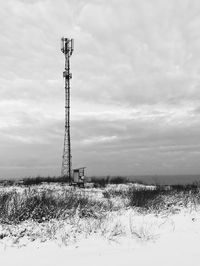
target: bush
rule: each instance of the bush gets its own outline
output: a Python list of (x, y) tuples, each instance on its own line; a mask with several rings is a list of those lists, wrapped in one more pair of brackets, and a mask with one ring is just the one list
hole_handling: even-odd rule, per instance
[(128, 198), (128, 196), (127, 189), (122, 189), (111, 188), (104, 190), (102, 193), (104, 197), (104, 198), (111, 199), (109, 198), (119, 197), (124, 198)]
[(194, 184), (179, 185), (173, 185), (172, 184), (171, 189), (178, 191), (179, 192), (183, 191), (181, 192), (185, 192), (198, 193), (199, 191), (199, 189), (200, 187), (198, 183), (192, 183)]
[(93, 177), (91, 178), (91, 182), (93, 183), (95, 188), (102, 188), (106, 187), (109, 183), (110, 177), (108, 176), (105, 178), (101, 178)]
[(5, 192), (0, 194), (0, 222), (5, 223), (19, 223), (26, 220), (31, 219), (38, 222), (41, 222), (56, 218), (57, 219), (63, 219), (74, 216), (78, 210), (78, 215), (82, 217), (92, 217), (96, 218), (103, 215), (104, 211), (109, 210), (109, 205), (102, 202), (91, 199), (87, 196), (82, 193), (77, 193), (73, 191), (66, 191), (60, 195), (58, 194), (54, 194), (53, 191), (40, 191), (33, 189), (26, 189), (23, 193), (11, 192)]
[(130, 206), (139, 207), (143, 209), (152, 209), (157, 210), (164, 206), (164, 200), (163, 196), (166, 195), (167, 191), (163, 189), (158, 187), (158, 188), (152, 190), (148, 189), (144, 189), (136, 190), (132, 188), (130, 188), (127, 192)]
[(110, 180), (110, 184), (123, 184), (128, 182), (128, 180), (124, 177), (116, 176), (118, 177), (112, 177)]
[(34, 185), (38, 185), (44, 182), (47, 183), (52, 183), (50, 182), (59, 183), (69, 183), (69, 179), (66, 177), (43, 177), (37, 176), (39, 177), (25, 178), (22, 180), (23, 184), (23, 185), (28, 186)]
[(128, 180), (124, 177), (119, 177), (121, 176), (112, 177), (109, 176), (105, 177), (93, 177), (91, 178), (91, 182), (93, 183), (95, 188), (103, 188), (107, 186), (109, 184), (123, 184), (128, 182)]
[(149, 189), (145, 189), (145, 188), (138, 190), (133, 189), (135, 188), (130, 188), (127, 192), (127, 196), (129, 199), (129, 205), (133, 207), (138, 207), (144, 210), (162, 211), (170, 208), (179, 206), (183, 206), (187, 207), (193, 205), (193, 206), (197, 206), (200, 202), (200, 198), (199, 187), (195, 185), (176, 185), (170, 187), (172, 188), (168, 188), (164, 186), (157, 186), (156, 189), (151, 190)]

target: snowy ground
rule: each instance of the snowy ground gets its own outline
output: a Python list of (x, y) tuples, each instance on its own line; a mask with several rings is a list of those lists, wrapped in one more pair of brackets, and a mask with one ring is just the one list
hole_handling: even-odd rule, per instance
[[(200, 254), (199, 250), (200, 242), (200, 210), (198, 206), (193, 206), (186, 208), (178, 206), (173, 212), (153, 213), (141, 213), (132, 208), (122, 208), (112, 212), (108, 213), (105, 219), (100, 220), (91, 218), (86, 218), (80, 219), (78, 215), (69, 220), (59, 221), (55, 220), (37, 224), (32, 221), (26, 221), (18, 225), (0, 225), (0, 231), (1, 235), (6, 234), (10, 237), (3, 237), (0, 240), (0, 265), (6, 266), (11, 265), (21, 266), (28, 265), (46, 266), (63, 265), (98, 265), (119, 265), (124, 266), (134, 265), (141, 266), (146, 265), (163, 266), (175, 265), (188, 266), (199, 265), (200, 261)], [(93, 190), (87, 190), (87, 193), (101, 197), (101, 190)]]

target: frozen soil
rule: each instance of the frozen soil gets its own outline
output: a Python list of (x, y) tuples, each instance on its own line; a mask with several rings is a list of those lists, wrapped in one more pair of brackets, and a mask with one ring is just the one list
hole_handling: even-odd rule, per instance
[[(167, 208), (162, 211), (156, 211), (148, 210), (142, 211), (138, 208), (129, 206), (127, 198), (119, 196), (117, 192), (115, 196), (108, 197), (108, 195), (114, 195), (113, 191), (126, 191), (132, 185), (113, 185), (102, 189), (86, 188), (83, 193), (94, 199), (110, 204), (111, 208), (104, 215), (97, 217), (80, 215), (81, 209), (77, 208), (73, 216), (65, 217), (65, 219), (51, 219), (38, 222), (30, 219), (14, 224), (0, 224), (0, 265), (53, 265), (106, 265), (174, 265), (198, 265), (200, 258), (199, 246), (200, 244), (200, 210), (199, 205), (190, 203), (186, 207), (178, 197), (165, 198), (168, 200)], [(50, 189), (57, 193), (63, 194), (61, 190), (72, 189), (68, 187), (54, 184), (49, 186), (44, 184), (33, 188), (39, 191)], [(19, 193), (23, 193), (24, 188), (14, 188), (10, 187), (9, 190), (16, 189)], [(83, 191), (78, 188), (78, 192)]]

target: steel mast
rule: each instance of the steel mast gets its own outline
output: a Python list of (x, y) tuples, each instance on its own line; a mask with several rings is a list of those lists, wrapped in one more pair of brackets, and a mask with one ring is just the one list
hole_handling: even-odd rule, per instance
[(72, 74), (70, 72), (70, 58), (73, 52), (74, 48), (74, 43), (73, 39), (65, 38), (63, 37), (61, 40), (61, 50), (65, 56), (65, 71), (63, 72), (63, 76), (65, 80), (65, 124), (64, 143), (63, 154), (62, 163), (61, 176), (68, 178), (70, 183), (71, 183), (72, 179), (72, 162), (71, 149), (70, 128), (70, 79), (72, 78)]

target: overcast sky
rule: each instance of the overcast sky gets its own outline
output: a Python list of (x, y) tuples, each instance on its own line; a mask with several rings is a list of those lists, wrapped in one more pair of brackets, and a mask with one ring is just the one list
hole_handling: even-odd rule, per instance
[(0, 0), (0, 173), (0, 177), (11, 177), (43, 175), (59, 175), (61, 166), (64, 134), (64, 82), (62, 75), (64, 68), (64, 57), (60, 50), (60, 39), (63, 36), (75, 39), (75, 49), (71, 61), (72, 80), (71, 85), (71, 111), (72, 151), (73, 167), (86, 166), (88, 175), (147, 174), (200, 174), (200, 0), (56, 0)]

